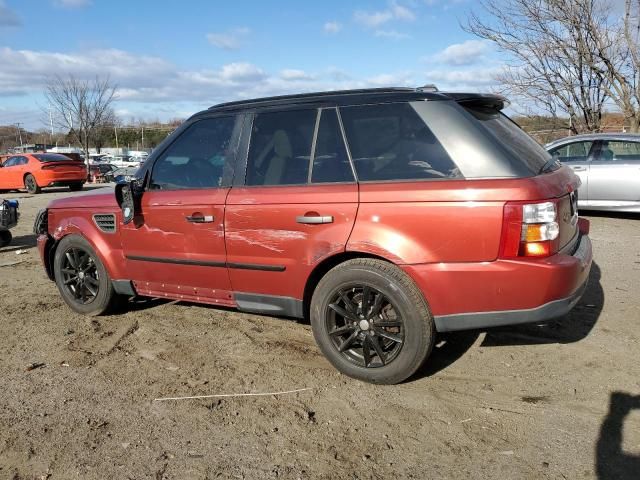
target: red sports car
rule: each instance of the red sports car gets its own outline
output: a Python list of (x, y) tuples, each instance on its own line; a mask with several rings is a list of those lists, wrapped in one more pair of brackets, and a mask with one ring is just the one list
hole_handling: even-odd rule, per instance
[(32, 194), (40, 193), (41, 188), (57, 186), (68, 186), (71, 191), (81, 190), (87, 178), (87, 169), (82, 161), (74, 160), (62, 154), (50, 153), (30, 153), (28, 154), (18, 154), (7, 158), (2, 164), (0, 170), (0, 190), (10, 190), (25, 189)]

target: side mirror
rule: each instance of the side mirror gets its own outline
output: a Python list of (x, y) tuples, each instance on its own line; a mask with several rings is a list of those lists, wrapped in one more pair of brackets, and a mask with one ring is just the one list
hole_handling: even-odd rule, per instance
[(140, 197), (137, 194), (139, 188), (135, 179), (127, 183), (123, 183), (115, 185), (115, 192), (116, 200), (123, 214), (123, 223), (126, 224), (130, 223), (134, 218), (138, 212), (137, 203), (137, 197)]

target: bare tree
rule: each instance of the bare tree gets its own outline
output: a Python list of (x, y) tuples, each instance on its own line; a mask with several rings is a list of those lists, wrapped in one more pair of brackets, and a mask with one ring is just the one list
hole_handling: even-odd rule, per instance
[(588, 33), (595, 43), (596, 49), (595, 54), (600, 61), (593, 65), (594, 74), (605, 78), (605, 92), (619, 108), (630, 125), (630, 132), (640, 132), (640, 0), (625, 0), (624, 14), (621, 23), (611, 36), (601, 35), (597, 23), (592, 21), (588, 25)]
[[(600, 130), (603, 107), (611, 93), (611, 77), (598, 72), (603, 63), (598, 46), (605, 50), (610, 47), (617, 28), (612, 24), (610, 7), (605, 1), (591, 0), (485, 0), (480, 3), (488, 17), (481, 17), (475, 12), (471, 14), (464, 29), (495, 44), (500, 50), (509, 54), (510, 62), (498, 79), (502, 84), (506, 93), (519, 97), (556, 118), (562, 114), (569, 117), (571, 130), (575, 133), (583, 131), (596, 131)], [(612, 71), (618, 71), (624, 62), (624, 57), (617, 54), (608, 58)]]
[(89, 146), (104, 125), (113, 123), (115, 115), (111, 106), (115, 98), (117, 87), (111, 84), (108, 77), (101, 79), (97, 77), (93, 80), (83, 80), (70, 75), (66, 77), (55, 76), (48, 82), (45, 92), (45, 96), (53, 112), (54, 121), (60, 128), (64, 128), (81, 145), (88, 166), (89, 160)]

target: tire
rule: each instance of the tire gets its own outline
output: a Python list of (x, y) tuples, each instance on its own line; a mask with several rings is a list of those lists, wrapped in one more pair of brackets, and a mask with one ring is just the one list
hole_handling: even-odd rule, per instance
[[(429, 355), (433, 346), (435, 335), (433, 319), (423, 295), (409, 276), (393, 264), (376, 259), (360, 258), (347, 261), (333, 268), (320, 281), (313, 294), (310, 309), (310, 319), (314, 337), (320, 349), (333, 366), (345, 375), (371, 383), (384, 384), (396, 384), (413, 375)], [(363, 313), (362, 304), (369, 305)]]
[(0, 231), (0, 248), (4, 247), (8, 245), (9, 245), (13, 238), (11, 232), (8, 230), (2, 230), (4, 231)]
[(88, 241), (79, 235), (70, 235), (63, 238), (57, 246), (54, 259), (54, 273), (55, 281), (61, 295), (69, 307), (76, 312), (90, 316), (97, 316), (107, 312), (118, 305), (120, 298), (114, 291), (112, 283), (104, 266)]
[(82, 182), (77, 182), (79, 183), (74, 183), (69, 185), (69, 190), (73, 192), (82, 190), (84, 185)]
[(27, 174), (24, 178), (24, 184), (25, 188), (29, 194), (37, 194), (41, 192), (41, 188), (39, 187), (35, 178), (32, 174)]

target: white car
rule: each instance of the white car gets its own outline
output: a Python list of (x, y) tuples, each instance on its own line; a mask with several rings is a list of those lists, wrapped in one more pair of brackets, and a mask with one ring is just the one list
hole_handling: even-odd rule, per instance
[(115, 156), (108, 162), (118, 168), (124, 168), (129, 167), (134, 168), (138, 168), (144, 162), (140, 158), (125, 156)]

